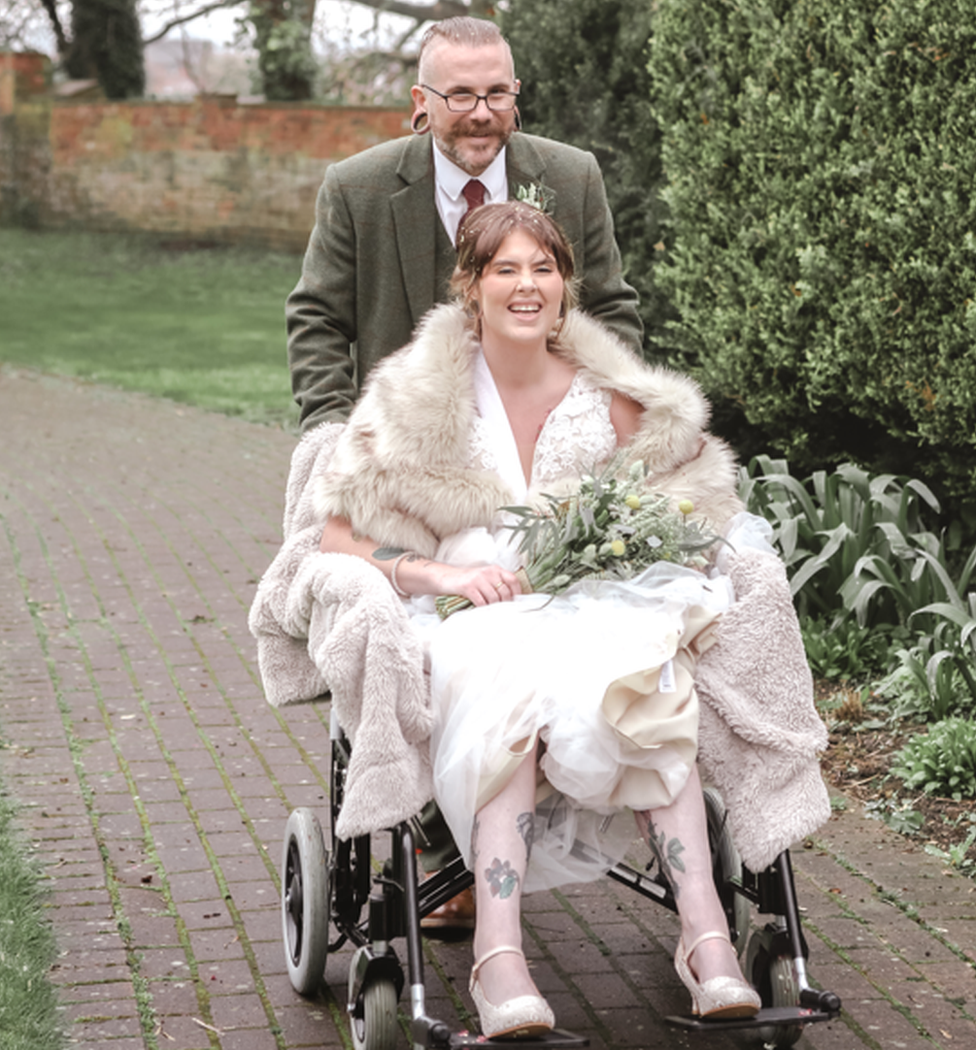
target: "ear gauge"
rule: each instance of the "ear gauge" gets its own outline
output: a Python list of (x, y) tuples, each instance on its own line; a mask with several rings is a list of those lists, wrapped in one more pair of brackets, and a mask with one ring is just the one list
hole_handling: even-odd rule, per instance
[(520, 113), (517, 106), (514, 109), (514, 116), (515, 128), (518, 132), (522, 130), (522, 121)]
[(413, 114), (410, 124), (412, 132), (416, 135), (424, 135), (429, 129), (429, 118), (426, 111), (418, 111)]

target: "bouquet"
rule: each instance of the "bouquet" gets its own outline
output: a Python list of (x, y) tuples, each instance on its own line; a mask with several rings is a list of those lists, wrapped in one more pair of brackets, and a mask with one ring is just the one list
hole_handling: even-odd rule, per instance
[[(677, 514), (669, 509), (669, 498), (663, 493), (646, 490), (644, 465), (637, 461), (622, 480), (613, 475), (613, 464), (599, 476), (584, 476), (577, 491), (565, 497), (543, 495), (544, 503), (538, 509), (522, 506), (500, 508), (514, 516), (515, 522), (505, 526), (521, 537), (518, 548), (523, 557), (523, 568), (517, 573), (524, 593), (543, 591), (554, 595), (583, 579), (631, 579), (656, 561), (665, 561), (700, 569), (708, 563), (703, 553), (721, 538), (689, 518), (694, 508), (689, 500), (680, 501)], [(473, 604), (461, 596), (439, 596), (434, 603), (442, 619)]]

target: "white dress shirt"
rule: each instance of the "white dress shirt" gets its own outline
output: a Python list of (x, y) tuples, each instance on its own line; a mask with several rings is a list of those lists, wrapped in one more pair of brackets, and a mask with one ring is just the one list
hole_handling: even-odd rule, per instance
[[(457, 228), (467, 209), (467, 203), (462, 191), (473, 176), (463, 171), (440, 151), (435, 142), (433, 148), (435, 175), (435, 197), (438, 213), (453, 245), (456, 240)], [(485, 186), (485, 203), (505, 202), (508, 198), (508, 189), (505, 159), (506, 151), (504, 147), (486, 170), (476, 177)]]

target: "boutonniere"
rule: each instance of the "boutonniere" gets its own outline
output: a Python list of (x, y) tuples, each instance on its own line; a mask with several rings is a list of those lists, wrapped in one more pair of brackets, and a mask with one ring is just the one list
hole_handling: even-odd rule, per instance
[(550, 214), (555, 198), (554, 191), (540, 183), (529, 183), (515, 187), (515, 199), (520, 202), (536, 208), (545, 214)]

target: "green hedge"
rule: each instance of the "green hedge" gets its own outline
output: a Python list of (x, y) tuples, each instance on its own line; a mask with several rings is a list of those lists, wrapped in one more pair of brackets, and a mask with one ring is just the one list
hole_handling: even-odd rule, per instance
[(645, 0), (512, 0), (498, 21), (511, 45), (517, 74), (523, 81), (520, 109), (526, 131), (563, 141), (594, 153), (603, 173), (627, 278), (638, 291), (650, 356), (659, 356), (669, 314), (668, 304), (656, 289), (652, 278), (655, 259), (660, 257), (662, 206), (661, 196), (660, 135), (651, 112), (650, 74), (647, 68), (653, 6)]
[(797, 474), (853, 458), (871, 469), (922, 476), (943, 494), (972, 497), (976, 472), (976, 136), (976, 15), (971, 0), (734, 0), (660, 0), (654, 6), (651, 72), (654, 113), (664, 132), (662, 151), (669, 207), (668, 258), (655, 275), (681, 315), (675, 334), (682, 360), (696, 373), (724, 417), (737, 412), (766, 446), (785, 455)]

